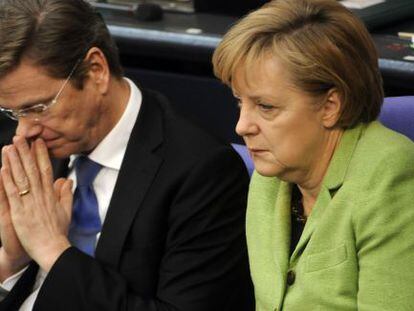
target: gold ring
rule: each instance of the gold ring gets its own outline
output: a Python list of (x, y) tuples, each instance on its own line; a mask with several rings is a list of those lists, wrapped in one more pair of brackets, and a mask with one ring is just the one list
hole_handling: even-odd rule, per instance
[(21, 195), (21, 197), (29, 193), (30, 191), (29, 187), (28, 189), (21, 191), (18, 193), (20, 197)]

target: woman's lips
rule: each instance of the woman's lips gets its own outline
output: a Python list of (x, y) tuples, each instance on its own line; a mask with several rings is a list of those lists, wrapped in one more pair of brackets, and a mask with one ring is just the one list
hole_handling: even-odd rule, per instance
[(253, 155), (260, 155), (268, 151), (264, 149), (252, 148), (248, 148), (250, 154)]

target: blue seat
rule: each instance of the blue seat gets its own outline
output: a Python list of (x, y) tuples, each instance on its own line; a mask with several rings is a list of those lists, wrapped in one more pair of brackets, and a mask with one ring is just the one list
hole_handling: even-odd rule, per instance
[(385, 126), (404, 135), (408, 137), (414, 141), (414, 96), (405, 96), (401, 97), (391, 97), (385, 98), (384, 102), (379, 119)]
[(245, 145), (238, 144), (232, 143), (232, 147), (236, 150), (244, 162), (248, 171), (249, 175), (250, 176), (251, 176), (254, 170), (254, 165), (252, 160)]
[[(383, 106), (380, 114), (379, 119), (385, 126), (406, 136), (414, 141), (414, 96), (405, 96), (401, 97), (391, 97), (385, 98)], [(238, 144), (232, 144), (233, 148), (237, 151), (243, 160), (246, 166), (250, 176), (254, 170), (254, 164), (245, 146)]]

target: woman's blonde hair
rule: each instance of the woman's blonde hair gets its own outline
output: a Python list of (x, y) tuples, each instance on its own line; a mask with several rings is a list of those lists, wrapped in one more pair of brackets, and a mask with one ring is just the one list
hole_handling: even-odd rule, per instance
[(381, 108), (383, 97), (382, 81), (378, 66), (378, 55), (371, 37), (362, 22), (349, 11), (335, 0), (274, 0), (246, 16), (230, 29), (217, 48), (213, 56), (213, 63), (215, 75), (230, 87), (236, 70), (240, 68), (247, 70), (269, 54), (280, 60), (290, 74), (293, 85), (312, 96), (319, 96), (334, 88), (338, 91), (342, 100), (342, 111), (336, 126), (347, 128), (361, 122), (370, 122), (377, 118)]

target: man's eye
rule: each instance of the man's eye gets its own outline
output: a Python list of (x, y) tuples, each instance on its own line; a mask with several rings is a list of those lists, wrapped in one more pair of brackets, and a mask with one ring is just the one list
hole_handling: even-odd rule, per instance
[(42, 113), (45, 109), (46, 105), (44, 104), (38, 104), (36, 105), (35, 105), (26, 109), (25, 110), (26, 113)]

